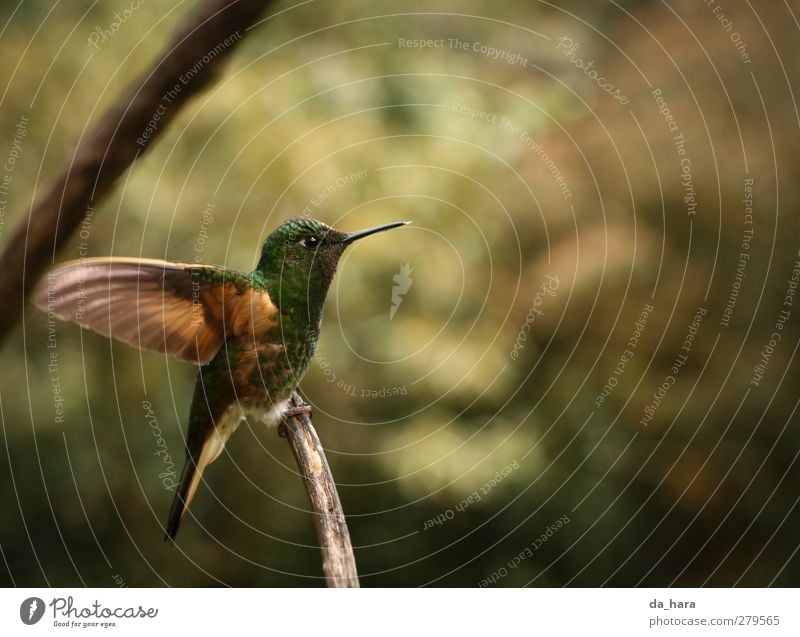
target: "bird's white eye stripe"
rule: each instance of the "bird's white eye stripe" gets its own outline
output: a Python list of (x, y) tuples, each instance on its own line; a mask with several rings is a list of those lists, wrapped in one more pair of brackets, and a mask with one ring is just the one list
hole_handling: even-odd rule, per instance
[(315, 248), (319, 245), (320, 239), (316, 236), (312, 235), (301, 240), (300, 244), (307, 248), (311, 248), (311, 249)]

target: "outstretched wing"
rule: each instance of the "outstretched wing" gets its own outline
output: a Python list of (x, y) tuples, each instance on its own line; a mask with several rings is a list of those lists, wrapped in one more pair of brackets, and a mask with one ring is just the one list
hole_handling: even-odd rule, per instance
[(159, 352), (199, 365), (209, 362), (223, 345), (226, 333), (242, 334), (256, 326), (262, 329), (270, 324), (276, 311), (266, 292), (257, 293), (245, 286), (237, 285), (237, 279), (244, 275), (211, 266), (201, 266), (157, 260), (126, 258), (93, 258), (64, 263), (49, 272), (35, 293), (34, 302), (37, 307), (58, 317), (142, 349)]

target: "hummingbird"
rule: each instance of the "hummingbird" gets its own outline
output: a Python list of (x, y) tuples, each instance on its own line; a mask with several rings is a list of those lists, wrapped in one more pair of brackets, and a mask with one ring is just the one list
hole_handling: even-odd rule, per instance
[(344, 250), (356, 240), (410, 223), (394, 222), (351, 233), (344, 233), (308, 216), (288, 220), (266, 237), (256, 267), (250, 274), (211, 265), (136, 258), (86, 258), (63, 263), (50, 271), (34, 295), (35, 306), (68, 321), (144, 350), (159, 352), (199, 366), (190, 410), (186, 447), (186, 460), (165, 528), (165, 540), (174, 540), (207, 466), (220, 456), (228, 439), (248, 414), (270, 425), (278, 424), (283, 417), (311, 410), (307, 405), (289, 408), (289, 399), (310, 364), (317, 344), (326, 295)]

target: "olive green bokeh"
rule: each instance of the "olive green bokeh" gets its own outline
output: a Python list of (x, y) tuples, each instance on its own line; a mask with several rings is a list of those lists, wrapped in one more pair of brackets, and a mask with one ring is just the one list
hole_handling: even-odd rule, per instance
[[(305, 211), (345, 232), (406, 217), (414, 225), (347, 251), (329, 298), (317, 358), (301, 385), (340, 489), (364, 586), (491, 585), (798, 585), (797, 351), (799, 307), (794, 307), (758, 386), (750, 384), (779, 318), (800, 245), (797, 95), (800, 46), (794, 22), (780, 2), (758, 6), (760, 22), (746, 7), (724, 7), (751, 61), (745, 62), (729, 31), (704, 3), (563, 3), (372, 3), (361, 1), (306, 4), (267, 21), (246, 39), (221, 82), (188, 107), (55, 258), (110, 255), (194, 260), (251, 270), (264, 237), (282, 221)], [(322, 585), (319, 555), (304, 490), (285, 441), (259, 425), (242, 426), (207, 476), (175, 547), (161, 542), (172, 460), (178, 473), (195, 369), (58, 323), (27, 307), (24, 321), (5, 342), (0, 380), (3, 438), (0, 583), (25, 586)], [(3, 6), (0, 53), (8, 72), (0, 117), (0, 161), (21, 140), (0, 231), (0, 242), (63, 164), (82, 132), (159, 51), (186, 10), (146, 2), (96, 49), (86, 40), (96, 28), (109, 29), (120, 7), (59, 4), (26, 1), (14, 16)], [(588, 62), (630, 101), (622, 105), (575, 62)], [(699, 307), (706, 311), (677, 374), (672, 371)], [(632, 357), (624, 355), (645, 305), (653, 305)], [(685, 156), (655, 95), (659, 89), (685, 141)], [(747, 228), (753, 228), (744, 278), (736, 278)], [(745, 184), (753, 178), (753, 225), (746, 225)], [(401, 46), (398, 40), (443, 39), (444, 47)], [(390, 320), (394, 285), (408, 288)], [(722, 320), (736, 282), (738, 295), (727, 325)], [(617, 382), (597, 406), (610, 377)], [(655, 403), (653, 421), (641, 421)]]

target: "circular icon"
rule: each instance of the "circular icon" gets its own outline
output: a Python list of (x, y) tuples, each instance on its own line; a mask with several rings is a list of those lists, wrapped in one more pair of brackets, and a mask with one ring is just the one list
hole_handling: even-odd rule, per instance
[(36, 597), (30, 597), (22, 602), (20, 609), (20, 617), (23, 623), (27, 625), (32, 625), (37, 623), (43, 616), (45, 609), (44, 601), (40, 598)]

